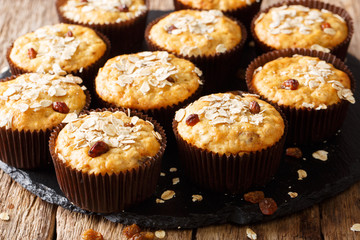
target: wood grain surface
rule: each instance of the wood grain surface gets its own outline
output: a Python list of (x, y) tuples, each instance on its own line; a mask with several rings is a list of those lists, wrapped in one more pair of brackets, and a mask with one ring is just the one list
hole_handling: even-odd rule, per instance
[[(347, 239), (360, 239), (360, 233), (351, 232), (350, 227), (355, 223), (360, 223), (360, 182), (343, 193), (335, 197), (296, 214), (269, 222), (248, 226), (226, 225), (213, 226), (190, 230), (167, 230), (165, 239), (183, 240), (240, 239), (246, 239), (246, 228), (251, 227), (257, 234), (259, 239), (324, 239), (328, 240)], [(102, 233), (105, 239), (125, 239), (121, 232), (124, 225), (112, 223), (101, 217), (85, 215), (71, 212), (45, 202), (25, 190), (0, 170), (0, 213), (6, 213), (11, 217), (9, 221), (0, 220), (0, 239), (69, 239), (80, 239), (81, 233), (86, 229), (91, 228)], [(0, 0), (0, 70), (7, 66), (5, 56), (6, 50), (13, 40), (25, 33), (36, 29), (41, 26), (58, 22), (54, 5), (54, 0)], [(349, 51), (360, 59), (360, 34), (359, 30), (360, 22), (360, 0), (323, 0), (341, 6), (346, 9), (354, 19), (355, 31)], [(173, 10), (172, 0), (150, 0), (150, 8), (158, 10)], [(278, 1), (275, 0), (264, 0), (262, 8)]]

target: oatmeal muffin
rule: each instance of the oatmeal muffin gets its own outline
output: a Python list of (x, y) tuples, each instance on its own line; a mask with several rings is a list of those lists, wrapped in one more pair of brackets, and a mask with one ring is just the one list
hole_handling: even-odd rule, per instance
[(108, 54), (110, 45), (107, 38), (91, 29), (83, 26), (64, 24), (55, 24), (40, 28), (33, 32), (24, 35), (16, 39), (8, 51), (7, 57), (11, 70), (12, 74), (18, 74), (32, 72), (47, 73), (60, 75), (73, 74), (83, 78), (85, 86), (92, 87), (93, 75), (104, 62)]
[(246, 31), (242, 24), (231, 19), (223, 15), (222, 12), (215, 10), (206, 11), (186, 10), (181, 10), (169, 14), (156, 20), (149, 24), (146, 30), (145, 38), (150, 49), (167, 51), (179, 57), (188, 59), (194, 63), (204, 71), (206, 82), (207, 80), (208, 91), (214, 91), (218, 88), (222, 88), (226, 83), (227, 76), (235, 70), (239, 61), (241, 49), (246, 39)]
[(346, 56), (347, 49), (353, 33), (353, 23), (351, 18), (345, 10), (331, 5), (315, 1), (292, 1), (274, 5), (258, 14), (254, 19), (252, 25), (252, 33), (255, 40), (264, 51), (276, 50), (290, 48), (304, 48), (333, 53), (342, 59)]
[(255, 14), (260, 10), (262, 0), (202, 0), (174, 0), (175, 9), (178, 10), (185, 9), (208, 10), (218, 10), (222, 11), (226, 15), (231, 16), (237, 19), (245, 24), (247, 28), (250, 26), (250, 23)]
[(100, 69), (95, 81), (96, 88), (96, 92), (101, 101), (107, 106), (123, 107), (142, 111), (157, 119), (162, 123), (167, 123), (171, 128), (171, 121), (168, 116), (173, 116), (176, 110), (185, 105), (199, 95), (202, 87), (202, 81), (199, 79), (202, 73), (194, 64), (187, 60), (175, 57), (175, 56), (164, 51), (157, 52), (142, 52), (135, 54), (117, 56), (107, 61), (104, 67)]
[(144, 33), (148, 11), (145, 0), (61, 0), (57, 0), (56, 5), (60, 22), (75, 24), (78, 24), (98, 30), (110, 38), (112, 46), (112, 55), (134, 52), (140, 49)]
[(0, 152), (1, 160), (10, 165), (20, 168), (34, 168), (47, 166), (47, 162), (50, 160), (48, 150), (48, 139), (53, 128), (59, 124), (70, 115), (78, 113), (89, 106), (90, 100), (89, 95), (79, 85), (82, 81), (80, 78), (69, 75), (63, 77), (47, 74), (30, 73), (16, 76), (0, 81), (0, 114), (2, 117), (0, 120)]
[(250, 65), (247, 71), (247, 82), (250, 90), (277, 105), (283, 110), (289, 122), (289, 128), (288, 141), (302, 144), (314, 141), (321, 141), (335, 133), (341, 125), (345, 115), (349, 103), (356, 103), (353, 94), (353, 81), (351, 72), (340, 60), (329, 54), (320, 54), (320, 52), (302, 49), (294, 49), (274, 52), (261, 56)]
[[(151, 196), (155, 190), (157, 179), (160, 174), (161, 160), (166, 144), (166, 138), (160, 125), (147, 116), (128, 111), (115, 109), (103, 110), (98, 109), (70, 120), (66, 127), (58, 127), (52, 134), (50, 140), (50, 149), (56, 171), (57, 179), (61, 189), (68, 198), (78, 206), (89, 211), (106, 213), (118, 212), (131, 205), (139, 202)], [(81, 189), (76, 191), (73, 189)]]
[(214, 190), (236, 193), (243, 191), (253, 186), (265, 184), (275, 173), (280, 163), (286, 132), (286, 122), (279, 111), (271, 105), (261, 100), (256, 95), (248, 94), (220, 93), (202, 97), (186, 107), (177, 111), (173, 124), (174, 132), (177, 140), (182, 163), (189, 177), (200, 186)]

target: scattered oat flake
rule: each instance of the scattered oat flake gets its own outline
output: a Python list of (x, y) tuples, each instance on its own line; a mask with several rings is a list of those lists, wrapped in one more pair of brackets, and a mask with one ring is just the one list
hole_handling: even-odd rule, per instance
[(156, 202), (157, 204), (162, 203), (166, 202), (165, 201), (161, 199), (158, 199), (157, 197)]
[(173, 198), (175, 196), (175, 192), (172, 190), (167, 190), (161, 195), (161, 199), (165, 200), (169, 200)]
[(175, 185), (179, 183), (180, 181), (180, 179), (178, 178), (173, 178), (172, 181), (173, 185)]
[(328, 152), (324, 150), (319, 150), (317, 151), (312, 154), (313, 158), (323, 161), (327, 161), (328, 159)]
[(193, 202), (202, 201), (203, 199), (202, 195), (192, 195), (192, 200)]
[(223, 53), (227, 51), (227, 49), (224, 44), (219, 44), (218, 46), (217, 44), (216, 51), (218, 53)]
[(296, 198), (298, 195), (298, 193), (294, 192), (288, 192), (288, 195), (292, 198)]
[(184, 117), (186, 113), (185, 109), (180, 109), (176, 112), (175, 116), (175, 120), (178, 122), (180, 122)]
[(297, 171), (298, 175), (298, 180), (302, 180), (307, 177), (307, 174), (305, 170), (300, 169)]
[(157, 230), (159, 231), (155, 231), (155, 235), (156, 237), (161, 239), (165, 237), (166, 236), (166, 232), (163, 230)]
[(10, 215), (9, 217), (8, 213), (2, 212), (4, 213), (0, 213), (0, 219), (4, 221), (9, 221), (10, 219)]
[(177, 168), (173, 167), (172, 169), (171, 167), (169, 171), (172, 172), (176, 172), (177, 170)]
[(252, 229), (248, 228), (246, 230), (247, 237), (252, 240), (256, 240), (257, 239), (257, 235)]
[(356, 232), (360, 231), (360, 224), (358, 223), (357, 223), (353, 225), (350, 229), (355, 232), (356, 230)]
[(166, 176), (166, 174), (162, 172), (161, 171), (160, 176)]

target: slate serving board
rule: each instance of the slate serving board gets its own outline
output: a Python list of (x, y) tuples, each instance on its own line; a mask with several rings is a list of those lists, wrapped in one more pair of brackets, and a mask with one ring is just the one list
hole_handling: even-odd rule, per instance
[[(135, 223), (143, 227), (168, 229), (173, 228), (195, 228), (213, 224), (229, 223), (244, 224), (267, 221), (299, 211), (320, 202), (345, 190), (360, 179), (360, 129), (358, 125), (360, 121), (360, 102), (350, 106), (344, 125), (336, 135), (322, 143), (301, 148), (305, 159), (294, 159), (284, 156), (282, 165), (273, 180), (263, 187), (249, 190), (263, 190), (266, 197), (272, 197), (278, 203), (278, 210), (272, 216), (264, 216), (260, 211), (257, 204), (250, 204), (242, 199), (242, 194), (233, 195), (219, 194), (203, 191), (187, 180), (178, 164), (178, 155), (174, 142), (170, 142), (164, 157), (162, 172), (166, 174), (160, 178), (155, 194), (151, 198), (140, 204), (120, 213), (103, 216), (109, 220), (125, 224)], [(0, 161), (0, 168), (27, 190), (52, 204), (56, 204), (69, 210), (86, 214), (98, 214), (83, 210), (73, 205), (62, 193), (57, 183), (54, 168), (34, 171), (17, 169), (9, 166)], [(360, 61), (349, 54), (346, 63), (354, 73), (355, 79), (360, 79)], [(161, 204), (154, 202), (164, 191), (169, 189), (174, 190), (176, 194), (174, 198)], [(312, 153), (318, 150), (325, 150), (329, 152), (329, 159), (324, 162), (312, 158)], [(244, 82), (239, 79), (234, 79), (233, 84), (228, 90), (246, 90)], [(243, 67), (255, 56), (255, 49), (247, 48), (244, 57)], [(303, 180), (299, 182), (297, 169), (304, 169), (309, 176)], [(151, 11), (149, 17), (149, 21), (167, 12)], [(192, 202), (192, 194), (199, 194), (203, 196), (203, 202)], [(290, 191), (299, 193), (297, 198), (291, 199), (288, 193)], [(172, 178), (180, 177), (180, 183), (172, 185)], [(10, 75), (8, 71), (0, 74), (0, 79)], [(355, 99), (360, 100), (359, 89), (355, 93)], [(177, 168), (176, 173), (168, 170), (173, 167)]]

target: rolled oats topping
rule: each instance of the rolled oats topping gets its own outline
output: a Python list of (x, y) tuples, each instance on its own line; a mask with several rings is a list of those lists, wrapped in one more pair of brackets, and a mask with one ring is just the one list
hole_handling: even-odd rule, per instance
[[(70, 110), (66, 103), (55, 100), (67, 97), (74, 93), (72, 86), (76, 86), (82, 82), (81, 78), (70, 75), (62, 77), (46, 74), (31, 73), (29, 74), (22, 75), (13, 80), (2, 82), (0, 85), (5, 91), (0, 90), (0, 105), (3, 105), (0, 111), (0, 115), (4, 116), (0, 121), (0, 127), (4, 127), (11, 128), (13, 116), (17, 114), (16, 111), (23, 113), (30, 111), (31, 112), (36, 112), (42, 109), (47, 108), (52, 109), (57, 112), (64, 113), (68, 113)], [(13, 108), (6, 108), (11, 106)]]
[(85, 1), (73, 0), (69, 0), (59, 8), (66, 17), (78, 22), (97, 23), (107, 24), (112, 23), (119, 23), (136, 17), (144, 13), (147, 9), (145, 2), (142, 0), (89, 0)]

